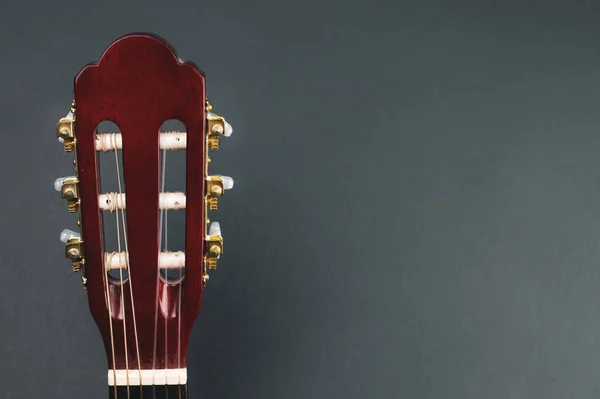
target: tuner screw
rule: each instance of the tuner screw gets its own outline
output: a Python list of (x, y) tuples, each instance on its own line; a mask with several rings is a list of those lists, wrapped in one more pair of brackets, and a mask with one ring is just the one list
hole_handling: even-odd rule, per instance
[(208, 273), (204, 273), (202, 277), (203, 282), (203, 286), (204, 288), (209, 280), (209, 277)]
[(209, 254), (211, 257), (218, 258), (221, 254), (221, 247), (222, 246), (214, 244), (216, 245), (212, 245), (209, 249)]

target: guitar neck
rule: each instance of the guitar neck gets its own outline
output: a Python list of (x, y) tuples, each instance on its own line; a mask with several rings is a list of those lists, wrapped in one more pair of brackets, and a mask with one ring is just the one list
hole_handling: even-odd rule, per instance
[(109, 386), (109, 399), (188, 399), (187, 383), (182, 385), (163, 385), (127, 386)]

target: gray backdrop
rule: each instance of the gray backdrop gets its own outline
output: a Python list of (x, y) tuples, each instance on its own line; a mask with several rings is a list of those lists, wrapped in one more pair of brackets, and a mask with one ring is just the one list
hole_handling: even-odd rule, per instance
[(191, 398), (352, 398), (395, 399), (594, 398), (600, 393), (600, 222), (600, 67), (598, 7), (590, 1), (322, 1), (279, 2), (275, 1), (21, 1), (0, 5), (0, 73), (2, 254), (0, 288), (0, 391), (3, 398), (107, 398), (105, 355), (80, 282), (64, 258), (58, 232), (74, 224), (51, 184), (56, 177), (72, 174), (72, 166), (55, 138), (55, 123), (65, 114), (72, 98), (72, 79), (84, 64), (96, 60), (113, 40), (130, 31), (150, 31), (165, 37), (184, 59), (194, 60), (206, 73), (213, 106), (234, 125), (234, 137), (224, 142), (212, 169), (236, 177), (236, 188), (223, 199), (219, 214), (228, 250), (205, 292), (203, 310), (193, 333), (188, 363)]

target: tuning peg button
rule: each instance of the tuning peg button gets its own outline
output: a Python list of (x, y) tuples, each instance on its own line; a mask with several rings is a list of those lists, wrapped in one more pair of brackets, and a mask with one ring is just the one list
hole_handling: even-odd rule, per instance
[(233, 188), (234, 186), (234, 181), (232, 177), (220, 175), (217, 177), (220, 177), (223, 181), (223, 185), (225, 190), (229, 190)]
[(209, 226), (209, 236), (221, 236), (221, 232), (220, 223), (218, 222), (212, 222)]
[(61, 232), (60, 237), (60, 241), (66, 244), (72, 239), (79, 239), (81, 238), (81, 234), (72, 230), (66, 229), (65, 229)]

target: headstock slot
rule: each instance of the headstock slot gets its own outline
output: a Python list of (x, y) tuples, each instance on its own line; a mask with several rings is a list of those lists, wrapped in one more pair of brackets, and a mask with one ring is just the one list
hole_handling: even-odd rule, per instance
[[(129, 276), (129, 271), (126, 258), (127, 250), (127, 211), (124, 205), (126, 194), (122, 149), (111, 151), (97, 151), (99, 207), (106, 209), (101, 213), (102, 235), (102, 249), (104, 254), (103, 263), (105, 267), (109, 283), (120, 285), (127, 283)], [(121, 133), (118, 124), (108, 120), (99, 123), (96, 128), (96, 136), (105, 135), (114, 143), (114, 138)], [(122, 261), (122, 267), (116, 268), (109, 268), (107, 264), (115, 262), (115, 257)]]
[[(185, 208), (186, 178), (186, 159), (187, 153), (186, 148), (182, 146), (178, 148), (163, 146), (160, 150), (160, 161), (159, 168), (160, 172), (159, 185), (159, 223), (161, 232), (160, 243), (159, 270), (159, 275), (163, 282), (171, 284), (178, 284), (184, 279), (185, 271), (185, 262), (180, 261), (185, 259), (185, 240), (186, 212)], [(175, 137), (175, 142), (182, 137), (187, 138), (187, 129), (181, 121), (173, 119), (164, 122), (160, 129), (160, 137)], [(161, 201), (161, 197), (166, 199)]]

